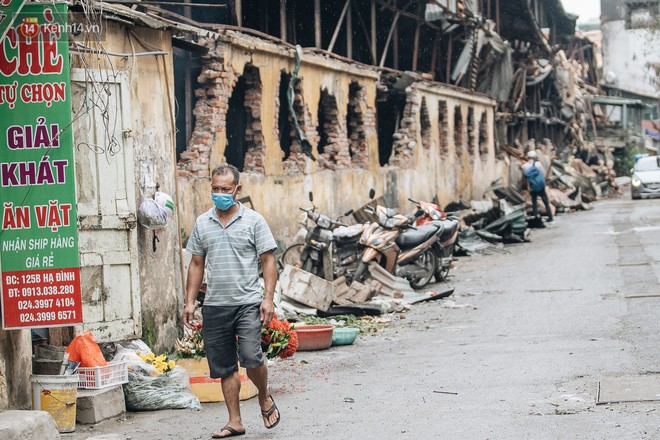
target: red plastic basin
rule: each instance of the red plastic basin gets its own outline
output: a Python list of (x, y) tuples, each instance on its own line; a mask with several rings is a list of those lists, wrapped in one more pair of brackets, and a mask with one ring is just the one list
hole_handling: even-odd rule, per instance
[(321, 350), (329, 348), (332, 343), (332, 338), (334, 326), (330, 325), (324, 325), (317, 324), (313, 325), (306, 325), (294, 326), (298, 337), (298, 351), (306, 351)]

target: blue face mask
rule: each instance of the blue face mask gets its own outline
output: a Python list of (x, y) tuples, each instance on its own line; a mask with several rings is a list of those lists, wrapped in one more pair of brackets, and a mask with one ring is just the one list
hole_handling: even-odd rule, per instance
[(237, 187), (233, 193), (229, 194), (219, 193), (212, 193), (212, 199), (216, 207), (222, 211), (225, 211), (232, 207), (235, 203), (234, 198), (236, 191)]

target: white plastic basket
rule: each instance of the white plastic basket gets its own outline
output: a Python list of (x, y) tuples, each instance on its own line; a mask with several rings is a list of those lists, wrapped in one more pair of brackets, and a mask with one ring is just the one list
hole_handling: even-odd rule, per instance
[(88, 367), (79, 367), (77, 372), (79, 376), (78, 388), (91, 389), (100, 389), (122, 384), (128, 383), (128, 370), (126, 361), (120, 361), (116, 362), (109, 362), (106, 366)]

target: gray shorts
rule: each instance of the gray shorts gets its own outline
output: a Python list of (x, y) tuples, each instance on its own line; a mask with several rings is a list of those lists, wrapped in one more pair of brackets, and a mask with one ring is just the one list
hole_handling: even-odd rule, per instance
[(226, 377), (239, 370), (237, 363), (240, 359), (241, 367), (250, 368), (257, 368), (264, 364), (264, 358), (260, 342), (261, 334), (260, 304), (251, 304), (236, 306), (202, 306), (204, 346), (210, 369), (210, 377), (215, 379)]

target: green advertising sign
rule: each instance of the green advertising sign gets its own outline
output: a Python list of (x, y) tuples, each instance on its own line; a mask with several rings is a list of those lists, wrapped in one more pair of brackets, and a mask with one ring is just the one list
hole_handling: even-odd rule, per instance
[(0, 0), (0, 43), (8, 31), (11, 27), (14, 22), (15, 18), (21, 10), (26, 0)]
[(0, 266), (2, 270), (2, 328), (41, 327), (82, 323), (76, 207), (71, 119), (67, 16), (67, 5), (52, 4), (26, 4), (0, 45), (0, 191), (2, 202), (0, 240)]

